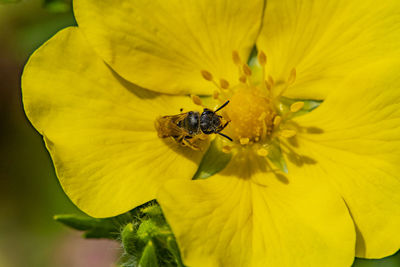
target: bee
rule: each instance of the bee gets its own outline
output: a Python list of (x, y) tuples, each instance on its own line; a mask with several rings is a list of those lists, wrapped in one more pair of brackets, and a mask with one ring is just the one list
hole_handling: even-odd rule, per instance
[(187, 146), (195, 150), (199, 150), (199, 147), (195, 144), (197, 140), (204, 140), (206, 135), (214, 134), (218, 134), (232, 141), (230, 137), (220, 132), (229, 124), (230, 121), (226, 121), (222, 116), (215, 114), (220, 110), (226, 106), (229, 102), (229, 100), (224, 103), (224, 104), (214, 111), (205, 108), (201, 114), (196, 111), (191, 111), (175, 115), (162, 116), (156, 120), (155, 126), (159, 137), (162, 138), (172, 137), (177, 142), (184, 146)]

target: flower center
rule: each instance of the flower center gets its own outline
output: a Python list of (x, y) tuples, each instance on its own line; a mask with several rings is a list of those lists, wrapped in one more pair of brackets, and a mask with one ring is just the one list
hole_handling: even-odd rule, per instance
[(258, 75), (254, 75), (249, 65), (241, 60), (237, 51), (233, 51), (232, 58), (235, 65), (237, 65), (239, 74), (236, 86), (230, 86), (229, 82), (222, 78), (216, 80), (210, 72), (204, 70), (200, 71), (204, 79), (213, 83), (217, 88), (213, 96), (219, 106), (229, 100), (229, 104), (221, 112), (224, 118), (229, 121), (229, 125), (224, 129), (224, 133), (232, 138), (234, 142), (230, 143), (225, 140), (222, 151), (228, 153), (235, 151), (243, 151), (249, 148), (260, 156), (264, 157), (270, 154), (272, 158), (276, 158), (280, 162), (279, 156), (281, 152), (280, 145), (284, 139), (295, 137), (297, 130), (292, 127), (288, 123), (294, 115), (304, 107), (304, 102), (285, 99), (281, 94), (296, 81), (296, 70), (293, 68), (287, 80), (278, 81), (276, 84), (271, 76), (266, 77), (266, 71), (265, 67), (267, 60), (266, 56), (261, 50), (258, 54), (257, 59), (258, 64), (253, 69), (259, 69)]
[(226, 130), (227, 134), (237, 141), (244, 145), (251, 143), (257, 142), (266, 138), (272, 133), (273, 125), (273, 120), (276, 114), (273, 109), (271, 99), (259, 88), (257, 86), (245, 84), (239, 84), (235, 89), (233, 94), (230, 99), (230, 104), (226, 107), (224, 115), (231, 121)]

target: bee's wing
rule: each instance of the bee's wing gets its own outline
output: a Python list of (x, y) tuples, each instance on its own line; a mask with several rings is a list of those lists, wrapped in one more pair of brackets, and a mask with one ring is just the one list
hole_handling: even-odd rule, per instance
[(176, 137), (183, 135), (181, 134), (186, 134), (186, 131), (182, 128), (178, 126), (178, 123), (186, 118), (187, 114), (188, 113), (183, 113), (181, 114), (168, 116), (164, 116), (157, 119), (156, 124), (156, 128), (160, 137), (171, 137), (169, 136)]
[(188, 113), (180, 113), (182, 114), (167, 116), (163, 116), (166, 118), (170, 118), (171, 121), (177, 125), (179, 122), (184, 120), (188, 115)]

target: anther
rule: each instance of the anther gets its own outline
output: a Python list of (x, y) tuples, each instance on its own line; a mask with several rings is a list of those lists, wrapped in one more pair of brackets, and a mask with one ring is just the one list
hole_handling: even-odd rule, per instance
[(265, 83), (266, 88), (270, 91), (272, 89), (272, 85), (267, 81), (266, 80), (264, 81)]
[(213, 97), (214, 99), (218, 99), (219, 97), (219, 91), (215, 90), (214, 89)]
[(200, 97), (196, 95), (191, 95), (191, 96), (193, 103), (197, 105), (202, 106), (202, 101)]
[(290, 138), (295, 136), (296, 135), (296, 131), (287, 129), (280, 131), (279, 135), (282, 137), (286, 138)]
[(273, 124), (274, 126), (278, 126), (281, 122), (282, 120), (281, 116), (275, 116), (274, 121), (273, 119)]
[(226, 89), (230, 88), (229, 87), (229, 82), (228, 81), (224, 79), (220, 79), (220, 84), (221, 88)]
[(236, 65), (240, 65), (241, 63), (241, 61), (238, 51), (234, 50), (232, 53), (232, 57), (233, 61)]
[(202, 77), (206, 80), (209, 81), (213, 81), (213, 77), (211, 73), (205, 70), (202, 70), (201, 73)]
[(290, 111), (293, 113), (300, 111), (304, 106), (304, 102), (298, 101), (300, 102), (297, 102), (293, 103), (290, 107)]
[(244, 145), (249, 144), (250, 139), (248, 138), (240, 138), (239, 141), (241, 145)]
[(244, 75), (242, 75), (239, 77), (239, 81), (243, 83), (246, 83), (247, 79), (248, 78)]
[(297, 69), (293, 68), (290, 73), (289, 77), (288, 78), (288, 82), (287, 80), (288, 85), (291, 85), (295, 82), (296, 78), (296, 70)]
[(265, 66), (267, 61), (267, 58), (264, 52), (260, 51), (259, 50), (258, 56), (258, 60), (261, 66)]
[(267, 113), (266, 112), (262, 112), (262, 113), (258, 119), (260, 121), (266, 120), (265, 119), (267, 115)]
[(274, 81), (271, 75), (269, 75), (268, 78), (268, 82), (272, 88), (273, 84), (274, 86)]
[(257, 150), (257, 154), (262, 157), (266, 157), (267, 156), (269, 152), (268, 150), (264, 148), (261, 148)]
[(252, 72), (250, 68), (247, 64), (243, 64), (242, 69), (243, 69), (243, 73), (247, 76), (251, 76), (252, 74)]

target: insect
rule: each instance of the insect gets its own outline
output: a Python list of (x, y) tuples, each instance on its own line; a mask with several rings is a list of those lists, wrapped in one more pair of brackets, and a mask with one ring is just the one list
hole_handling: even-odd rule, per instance
[(198, 139), (205, 139), (205, 135), (218, 134), (232, 141), (230, 137), (220, 132), (228, 125), (230, 121), (226, 121), (222, 116), (215, 114), (220, 110), (226, 106), (229, 102), (229, 100), (224, 103), (224, 104), (214, 111), (205, 108), (201, 114), (195, 111), (191, 111), (175, 115), (163, 116), (157, 119), (155, 124), (159, 137), (162, 138), (172, 137), (176, 141), (181, 144), (189, 147), (195, 150), (199, 150), (199, 147), (195, 144)]

